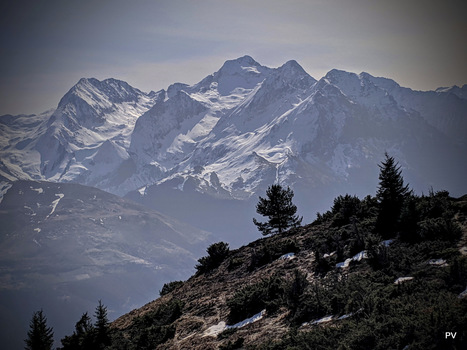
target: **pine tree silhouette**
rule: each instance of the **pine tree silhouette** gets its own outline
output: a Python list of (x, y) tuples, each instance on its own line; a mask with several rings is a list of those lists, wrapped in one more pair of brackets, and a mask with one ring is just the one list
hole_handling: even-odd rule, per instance
[(385, 153), (385, 160), (379, 166), (380, 170), (379, 179), (379, 184), (376, 196), (379, 204), (379, 212), (377, 222), (377, 230), (381, 233), (383, 237), (387, 237), (393, 235), (397, 229), (401, 212), (404, 202), (411, 192), (409, 189), (408, 184), (404, 186), (404, 181), (402, 176), (400, 167), (394, 158)]
[(26, 345), (25, 350), (48, 350), (52, 349), (53, 343), (53, 329), (47, 326), (47, 320), (43, 313), (43, 309), (34, 313), (32, 318), (30, 322), (30, 329), (27, 334), (28, 337), (25, 341)]
[(262, 223), (253, 218), (254, 223), (262, 233), (264, 235), (275, 233), (281, 233), (291, 227), (297, 227), (301, 224), (302, 218), (296, 215), (297, 207), (291, 202), (294, 195), (293, 191), (288, 187), (284, 189), (278, 184), (274, 184), (266, 190), (267, 198), (259, 197), (259, 201), (256, 207), (257, 213), (270, 219), (266, 222)]
[(109, 323), (107, 315), (107, 309), (102, 303), (100, 299), (98, 305), (96, 308), (95, 314), (96, 320), (95, 325), (96, 343), (98, 349), (103, 349), (105, 346), (110, 345), (111, 341), (110, 336)]

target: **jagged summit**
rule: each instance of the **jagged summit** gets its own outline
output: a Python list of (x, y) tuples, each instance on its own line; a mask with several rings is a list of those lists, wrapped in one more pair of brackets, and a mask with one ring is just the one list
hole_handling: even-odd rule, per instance
[(257, 67), (262, 67), (261, 65), (250, 56), (249, 55), (245, 55), (236, 59), (228, 60), (224, 63), (219, 72), (234, 72), (242, 69), (242, 67), (247, 69), (244, 70), (251, 71), (253, 70), (250, 68)]
[(252, 77), (256, 75), (260, 75), (270, 69), (261, 65), (257, 62), (250, 56), (244, 56), (237, 59), (231, 60), (226, 61), (220, 69), (215, 73), (214, 72), (214, 77), (223, 77), (239, 75), (248, 76)]
[(350, 90), (355, 91), (359, 91), (362, 87), (361, 77), (355, 73), (343, 71), (344, 70), (333, 69), (326, 74), (323, 78), (326, 81), (340, 88), (344, 91), (348, 91)]
[(294, 60), (290, 60), (281, 66), (273, 70), (270, 77), (266, 79), (266, 83), (270, 86), (269, 81), (273, 79), (281, 82), (276, 82), (276, 90), (278, 85), (283, 87), (288, 86), (293, 89), (309, 90), (317, 81), (312, 77)]
[(104, 101), (108, 101), (111, 103), (134, 102), (138, 101), (138, 96), (144, 94), (139, 90), (132, 87), (127, 83), (123, 81), (111, 78), (100, 81), (95, 78), (81, 78), (76, 85), (71, 88), (67, 94), (63, 97), (59, 103), (58, 108), (60, 108), (70, 102), (73, 97), (81, 99), (88, 104), (92, 106), (98, 105)]
[(272, 69), (261, 65), (249, 56), (244, 56), (237, 59), (226, 61), (220, 69), (212, 75), (210, 83), (215, 83), (215, 85), (211, 87), (215, 87), (221, 96), (231, 95), (236, 90), (243, 89), (250, 90), (256, 87)]
[(308, 75), (308, 74), (296, 60), (289, 60), (281, 66), (278, 69), (288, 73), (296, 74), (301, 75)]
[[(94, 78), (83, 78), (64, 95), (60, 101), (57, 108), (46, 122), (39, 126), (36, 135), (28, 137), (35, 151), (39, 153), (39, 163), (36, 167), (42, 176), (33, 178), (60, 181), (81, 181), (86, 178), (85, 184), (96, 184), (97, 178), (103, 177), (107, 178), (108, 172), (113, 172), (127, 157), (126, 153), (128, 148), (132, 131), (137, 118), (153, 105), (158, 96), (155, 92), (146, 94), (122, 81), (112, 78), (101, 81)], [(117, 162), (108, 167), (95, 167), (93, 159), (99, 148), (106, 140), (113, 140), (118, 150), (119, 157), (112, 156), (108, 159), (113, 159)], [(103, 154), (102, 148), (99, 154)]]

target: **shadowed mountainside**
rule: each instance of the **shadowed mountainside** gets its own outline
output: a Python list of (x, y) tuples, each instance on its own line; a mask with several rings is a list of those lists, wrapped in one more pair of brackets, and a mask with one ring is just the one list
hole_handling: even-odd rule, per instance
[(164, 283), (174, 278), (183, 279), (193, 274), (195, 261), (202, 254), (208, 238), (207, 233), (186, 225), (133, 202), (94, 188), (79, 185), (29, 181), (16, 181), (6, 192), (0, 205), (0, 274), (1, 344), (15, 348), (22, 347), (29, 319), (34, 311), (43, 308), (48, 315), (49, 321), (53, 323), (57, 340), (72, 329), (75, 320), (83, 310), (92, 310), (100, 298), (108, 305), (111, 319), (154, 298)]

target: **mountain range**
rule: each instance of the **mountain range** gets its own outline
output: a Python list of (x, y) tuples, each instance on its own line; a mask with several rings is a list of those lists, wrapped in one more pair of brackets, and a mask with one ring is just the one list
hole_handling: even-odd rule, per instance
[[(376, 191), (380, 164), (386, 151), (399, 162), (404, 178), (417, 193), (447, 189), (454, 197), (466, 194), (467, 162), (467, 86), (443, 88), (432, 91), (417, 91), (402, 87), (393, 80), (364, 73), (357, 74), (334, 69), (318, 80), (312, 77), (295, 61), (289, 61), (277, 68), (263, 66), (248, 55), (224, 63), (220, 69), (194, 85), (176, 83), (163, 90), (146, 93), (116, 79), (83, 78), (64, 95), (56, 108), (37, 115), (0, 115), (0, 218), (2, 269), (2, 314), (7, 315), (1, 322), (4, 326), (12, 319), (11, 310), (27, 310), (20, 318), (23, 329), (34, 305), (56, 305), (57, 300), (70, 307), (68, 317), (74, 320), (98, 300), (100, 290), (109, 297), (113, 315), (121, 314), (131, 307), (148, 301), (164, 282), (189, 276), (197, 259), (210, 241), (223, 240), (235, 247), (248, 243), (259, 236), (252, 222), (258, 197), (263, 196), (267, 187), (275, 182), (293, 188), (299, 215), (304, 215), (304, 222), (311, 222), (318, 211), (327, 210), (337, 195), (347, 193), (363, 196)], [(19, 300), (32, 300), (29, 306), (9, 308)], [(62, 312), (48, 317), (58, 321)]]
[[(315, 213), (328, 207), (335, 195), (346, 192), (359, 195), (370, 193), (376, 188), (377, 165), (387, 151), (398, 160), (409, 183), (417, 192), (427, 192), (430, 188), (445, 189), (457, 196), (465, 193), (467, 134), (467, 85), (423, 92), (401, 87), (391, 79), (374, 77), (367, 73), (356, 74), (334, 69), (318, 80), (312, 77), (295, 61), (289, 61), (277, 68), (264, 67), (248, 55), (225, 63), (219, 70), (193, 85), (176, 83), (161, 91), (145, 93), (117, 79), (82, 79), (64, 95), (56, 109), (39, 115), (0, 116), (0, 177), (5, 181), (22, 179), (80, 183), (122, 196), (127, 196), (169, 215), (212, 232), (227, 223), (233, 215), (222, 215), (213, 211), (226, 206), (238, 213), (251, 211), (257, 199), (273, 181), (289, 186), (296, 191), (296, 200), (306, 219), (311, 220)], [(192, 215), (194, 195), (208, 210)], [(238, 230), (237, 226), (228, 236), (235, 241)], [(213, 217), (223, 217), (218, 224), (210, 223)], [(251, 235), (234, 243), (244, 243), (251, 240)]]

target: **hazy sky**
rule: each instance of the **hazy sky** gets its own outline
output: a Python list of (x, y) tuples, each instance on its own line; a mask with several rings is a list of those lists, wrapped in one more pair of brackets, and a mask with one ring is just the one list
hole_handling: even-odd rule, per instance
[(276, 67), (291, 59), (298, 61), (310, 75), (318, 79), (331, 69), (336, 68), (358, 73), (365, 71), (373, 75), (391, 78), (404, 86), (420, 90), (430, 90), (441, 86), (462, 85), (467, 83), (467, 18), (464, 1), (442, 0), (322, 0), (262, 0), (233, 0), (229, 1), (215, 0), (130, 0), (11, 0), (0, 4), (0, 114), (38, 113), (57, 106), (60, 99), (82, 76), (103, 79), (111, 77), (123, 80), (144, 91), (159, 90), (175, 82), (195, 83), (219, 69), (225, 60), (232, 59), (248, 54), (265, 66)]

